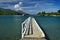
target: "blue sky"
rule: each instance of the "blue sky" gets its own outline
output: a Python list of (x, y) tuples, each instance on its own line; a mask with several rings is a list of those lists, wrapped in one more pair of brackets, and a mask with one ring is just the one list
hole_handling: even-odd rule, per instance
[(21, 10), (27, 13), (32, 14), (36, 14), (36, 13), (44, 11), (49, 12), (55, 12), (60, 9), (60, 0), (0, 0), (0, 8), (10, 9), (15, 10)]

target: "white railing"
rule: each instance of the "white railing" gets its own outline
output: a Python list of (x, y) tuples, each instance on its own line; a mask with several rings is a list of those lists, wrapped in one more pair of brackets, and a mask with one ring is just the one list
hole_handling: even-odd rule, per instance
[(30, 21), (31, 17), (27, 18), (22, 24), (22, 39), (24, 36), (25, 35), (29, 32), (28, 31), (30, 25)]

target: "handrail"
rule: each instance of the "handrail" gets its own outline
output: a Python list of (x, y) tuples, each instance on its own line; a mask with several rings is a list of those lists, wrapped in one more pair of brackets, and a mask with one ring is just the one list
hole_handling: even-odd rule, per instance
[(28, 34), (25, 32), (27, 32), (29, 27), (31, 17), (30, 19), (30, 17), (26, 19), (22, 24), (22, 37), (23, 39), (24, 35)]

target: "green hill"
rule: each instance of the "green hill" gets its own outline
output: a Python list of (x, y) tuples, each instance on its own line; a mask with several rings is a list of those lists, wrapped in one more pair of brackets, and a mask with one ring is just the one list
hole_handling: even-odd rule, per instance
[(22, 11), (18, 12), (10, 9), (6, 9), (0, 8), (0, 15), (24, 15), (22, 14), (26, 15), (28, 15)]
[(60, 16), (60, 10), (56, 11), (58, 12), (44, 12), (46, 11), (39, 12), (35, 15), (40, 16)]

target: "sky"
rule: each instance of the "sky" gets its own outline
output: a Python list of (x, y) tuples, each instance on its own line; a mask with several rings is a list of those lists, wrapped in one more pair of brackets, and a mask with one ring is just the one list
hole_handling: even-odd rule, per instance
[(44, 11), (47, 12), (55, 12), (60, 9), (60, 0), (0, 0), (0, 8), (10, 9), (18, 11), (19, 10), (23, 11), (29, 14), (38, 14), (36, 13)]

